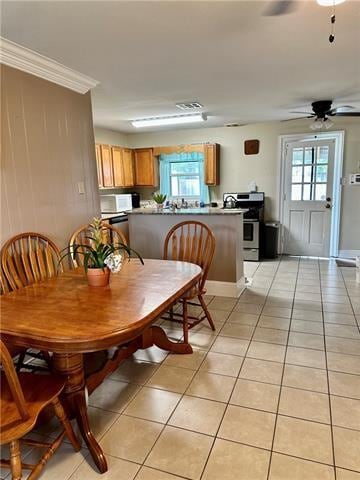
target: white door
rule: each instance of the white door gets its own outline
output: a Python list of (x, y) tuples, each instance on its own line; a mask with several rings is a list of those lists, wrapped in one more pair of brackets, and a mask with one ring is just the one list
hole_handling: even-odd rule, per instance
[(331, 209), (333, 193), (333, 180), (335, 140), (313, 140), (315, 141), (292, 142), (286, 144), (285, 152), (286, 156), (284, 193), (284, 249), (284, 253), (294, 255), (318, 256), (329, 257), (331, 225)]

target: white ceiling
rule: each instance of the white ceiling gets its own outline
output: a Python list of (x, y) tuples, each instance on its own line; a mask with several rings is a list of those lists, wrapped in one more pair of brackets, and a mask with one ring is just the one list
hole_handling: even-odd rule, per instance
[(130, 119), (181, 113), (175, 106), (176, 102), (197, 100), (203, 104), (208, 115), (206, 126), (220, 126), (229, 122), (248, 123), (292, 118), (291, 110), (309, 110), (310, 101), (335, 98), (335, 105), (350, 104), (360, 110), (360, 1), (349, 1), (337, 7), (336, 40), (332, 45), (328, 42), (331, 9), (321, 7), (313, 0), (300, 1), (297, 9), (293, 14), (277, 17), (268, 17), (261, 15), (268, 2), (255, 1), (144, 1), (98, 1), (2, 1), (2, 36), (56, 60), (102, 82), (93, 92), (94, 125), (126, 132), (134, 132)]

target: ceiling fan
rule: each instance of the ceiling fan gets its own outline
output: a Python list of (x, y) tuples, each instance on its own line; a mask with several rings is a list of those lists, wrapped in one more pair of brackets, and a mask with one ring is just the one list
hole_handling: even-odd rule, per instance
[(289, 121), (304, 118), (313, 118), (314, 122), (309, 127), (314, 130), (324, 127), (327, 129), (331, 127), (333, 123), (330, 119), (330, 117), (340, 116), (345, 117), (360, 117), (360, 112), (352, 111), (355, 108), (351, 106), (343, 106), (332, 108), (332, 100), (323, 100), (319, 101), (314, 101), (311, 105), (313, 112), (301, 112), (295, 111), (289, 113), (296, 113), (305, 115), (305, 116), (292, 119), (284, 120)]
[[(295, 0), (272, 0), (268, 5), (264, 12), (264, 16), (278, 16), (287, 14), (291, 13), (297, 9), (302, 2)], [(342, 3), (347, 0), (316, 0), (317, 3), (322, 6), (333, 6)]]
[[(274, 0), (269, 2), (266, 8), (263, 13), (264, 16), (280, 16), (291, 13), (297, 9), (302, 2), (295, 0)], [(335, 10), (335, 6), (346, 1), (347, 0), (316, 0), (316, 3), (322, 6), (327, 7), (333, 7), (332, 13), (330, 17), (330, 34), (328, 38), (330, 44), (334, 43), (335, 38), (335, 25), (336, 19)]]

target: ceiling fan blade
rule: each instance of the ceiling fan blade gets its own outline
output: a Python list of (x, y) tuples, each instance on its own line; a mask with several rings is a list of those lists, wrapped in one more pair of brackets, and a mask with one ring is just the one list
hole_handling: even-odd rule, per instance
[(315, 116), (315, 114), (311, 112), (296, 111), (292, 111), (289, 113), (300, 114), (312, 116)]
[(304, 119), (313, 118), (313, 116), (307, 116), (303, 117), (291, 118), (289, 119), (281, 120), (281, 122), (286, 122), (295, 120)]
[(339, 112), (334, 114), (336, 115), (334, 116), (339, 116), (356, 117), (360, 117), (360, 112)]
[(350, 110), (354, 110), (355, 107), (349, 106), (345, 105), (347, 106), (342, 106), (334, 108), (333, 108), (327, 112), (327, 114), (332, 115), (336, 114), (337, 113), (346, 112)]
[(286, 14), (288, 14), (294, 11), (296, 7), (296, 2), (293, 0), (274, 0), (270, 2), (269, 3), (263, 14), (265, 16), (278, 16)]

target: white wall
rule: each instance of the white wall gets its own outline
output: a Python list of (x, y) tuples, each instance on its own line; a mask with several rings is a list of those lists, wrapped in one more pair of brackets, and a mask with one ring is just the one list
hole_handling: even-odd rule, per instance
[[(266, 195), (266, 218), (270, 220), (277, 220), (279, 213), (279, 160), (278, 141), (280, 135), (303, 133), (310, 133), (308, 119), (288, 122), (272, 122), (255, 124), (232, 128), (203, 128), (147, 133), (128, 134), (124, 140), (129, 147), (161, 146), (194, 143), (215, 142), (221, 144), (221, 184), (217, 187), (211, 188), (211, 199), (216, 200), (221, 200), (223, 192), (248, 190), (248, 185), (251, 180), (256, 180), (260, 192), (264, 191)], [(343, 186), (340, 244), (340, 250), (360, 250), (360, 207), (360, 187), (353, 187)], [(356, 119), (344, 119), (336, 118), (333, 130), (345, 130), (344, 176), (360, 170), (358, 163), (360, 159), (360, 121)], [(249, 139), (260, 139), (260, 151), (258, 155), (245, 156), (243, 142)], [(96, 142), (101, 140), (95, 130)]]
[(120, 132), (106, 129), (97, 127), (94, 128), (95, 141), (96, 143), (107, 144), (126, 147), (128, 146), (128, 135)]

